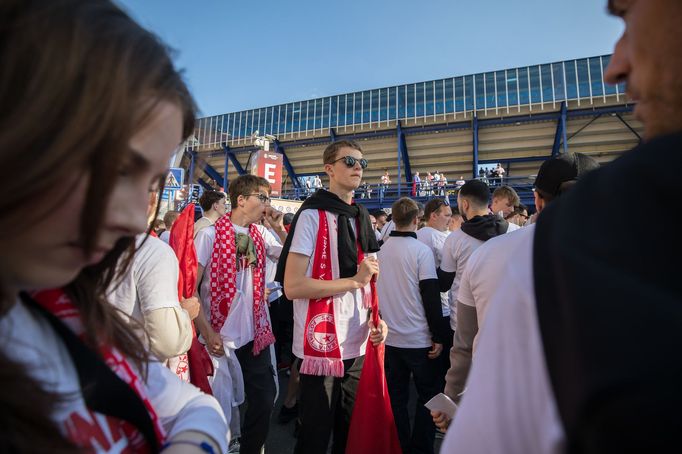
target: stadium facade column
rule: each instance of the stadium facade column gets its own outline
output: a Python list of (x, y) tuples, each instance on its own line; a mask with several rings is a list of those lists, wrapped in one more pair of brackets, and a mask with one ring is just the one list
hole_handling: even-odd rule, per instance
[(193, 180), (195, 165), (196, 157), (196, 153), (194, 150), (190, 149), (188, 150), (190, 157), (190, 163), (189, 170), (187, 178), (187, 183), (188, 187), (191, 186)]
[(227, 191), (228, 185), (229, 183), (228, 172), (229, 165), (228, 164), (229, 160), (228, 156), (229, 150), (229, 146), (223, 142), (222, 147), (223, 145), (224, 155), (224, 164), (223, 185), (223, 189), (226, 193)]
[(276, 138), (273, 142), (275, 148), (275, 152), (282, 154), (283, 159), (283, 163), (289, 175), (291, 181), (294, 188), (301, 188), (301, 185), (297, 175), (288, 157), (284, 148)]
[(223, 144), (223, 148), (226, 154), (226, 155), (230, 160), (240, 176), (245, 174), (246, 172), (241, 165), (235, 155), (230, 149), (227, 145)]
[(567, 110), (566, 103), (565, 101), (561, 103), (561, 107), (553, 144), (551, 156), (554, 157), (559, 154), (562, 142), (563, 142), (563, 152), (566, 153), (568, 152), (567, 138), (566, 133), (566, 124)]
[(479, 130), (478, 117), (474, 112), (472, 123), (472, 133), (473, 149), (472, 170), (472, 174), (474, 179), (478, 177), (479, 155)]
[(402, 184), (401, 171), (403, 165), (404, 167), (405, 183), (409, 186), (411, 183), (412, 175), (409, 157), (405, 135), (400, 120), (398, 120), (396, 127), (398, 151), (398, 197), (401, 197)]
[(331, 142), (335, 142), (336, 140), (336, 133), (333, 128), (329, 128), (329, 133), (331, 141)]

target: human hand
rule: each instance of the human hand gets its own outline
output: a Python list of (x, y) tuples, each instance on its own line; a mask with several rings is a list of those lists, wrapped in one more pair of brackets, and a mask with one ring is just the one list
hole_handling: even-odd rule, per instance
[(198, 298), (195, 296), (189, 298), (180, 300), (180, 305), (184, 310), (188, 312), (191, 320), (194, 320), (198, 316), (200, 309), (200, 304)]
[(436, 343), (432, 342), (432, 348), (428, 353), (428, 358), (430, 359), (434, 359), (436, 358), (442, 353), (443, 349), (443, 345), (439, 343)]
[(373, 345), (376, 346), (384, 342), (388, 333), (388, 328), (386, 323), (382, 320), (379, 321), (379, 326), (377, 330), (371, 319), (369, 322), (370, 335), (369, 338)]
[(430, 411), (434, 423), (440, 432), (444, 433), (446, 432), (452, 420), (444, 413), (437, 411)]
[(283, 221), (283, 213), (269, 206), (265, 210), (265, 221), (275, 230), (284, 230)]
[(206, 339), (206, 347), (209, 353), (213, 356), (219, 357), (225, 355), (222, 339), (219, 333), (217, 333), (210, 328)]
[(363, 287), (369, 283), (373, 275), (379, 275), (379, 265), (377, 259), (374, 257), (367, 257), (361, 262), (356, 275), (352, 278), (360, 283)]

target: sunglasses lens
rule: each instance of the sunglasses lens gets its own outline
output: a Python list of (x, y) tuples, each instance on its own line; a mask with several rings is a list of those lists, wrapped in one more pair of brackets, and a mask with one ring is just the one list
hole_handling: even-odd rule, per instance
[(365, 169), (367, 167), (368, 163), (368, 162), (365, 158), (359, 160), (362, 169)]
[(354, 166), (356, 162), (355, 158), (351, 156), (345, 156), (344, 158), (344, 162), (347, 167), (354, 167)]

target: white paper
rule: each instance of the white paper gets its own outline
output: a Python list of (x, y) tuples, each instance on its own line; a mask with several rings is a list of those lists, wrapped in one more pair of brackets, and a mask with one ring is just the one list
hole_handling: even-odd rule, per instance
[(431, 399), (425, 404), (425, 407), (432, 411), (437, 411), (445, 414), (452, 419), (456, 411), (457, 406), (449, 397), (442, 393), (439, 393)]

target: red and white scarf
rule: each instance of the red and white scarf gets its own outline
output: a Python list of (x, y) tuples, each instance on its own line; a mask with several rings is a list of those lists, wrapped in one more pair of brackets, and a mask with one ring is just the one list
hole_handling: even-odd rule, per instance
[[(215, 224), (215, 240), (211, 257), (210, 280), (210, 321), (213, 328), (216, 332), (220, 331), (228, 315), (236, 293), (237, 267), (236, 234), (230, 218), (231, 212), (220, 218)], [(249, 235), (254, 242), (257, 258), (257, 263), (252, 269), (254, 339), (253, 354), (256, 355), (276, 341), (268, 318), (266, 304), (264, 300), (265, 248), (264, 240), (256, 225), (252, 223), (249, 227)]]
[[(143, 403), (152, 421), (157, 439), (162, 445), (165, 438), (165, 431), (146, 393), (143, 380), (118, 350), (110, 346), (102, 344), (99, 347), (99, 353), (109, 368), (132, 389)], [(61, 288), (36, 292), (31, 295), (37, 303), (60, 320), (79, 337), (83, 340), (85, 332), (79, 311), (65, 292)], [(111, 416), (105, 415), (111, 427), (121, 426), (123, 433), (135, 435), (128, 436), (132, 452), (149, 452), (149, 447), (144, 437), (140, 435), (135, 426), (126, 421)]]
[[(310, 375), (344, 377), (344, 367), (336, 327), (333, 296), (309, 300), (304, 333), (304, 358), (301, 364), (300, 372)], [(322, 280), (334, 280), (330, 242), (330, 231), (326, 212), (319, 208), (319, 225), (313, 261), (312, 278)], [(369, 308), (371, 304), (370, 294), (361, 289), (363, 298), (363, 307)], [(358, 263), (361, 263), (365, 255), (356, 240), (358, 259)]]

